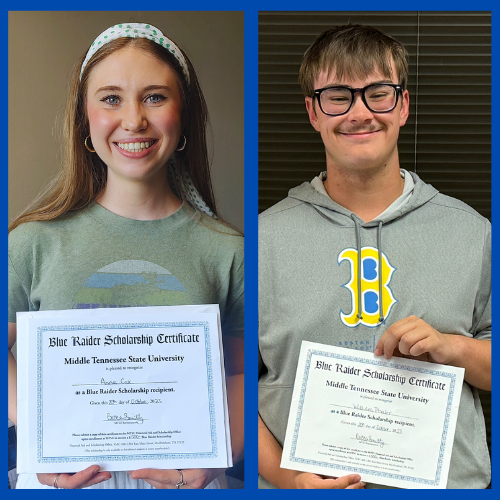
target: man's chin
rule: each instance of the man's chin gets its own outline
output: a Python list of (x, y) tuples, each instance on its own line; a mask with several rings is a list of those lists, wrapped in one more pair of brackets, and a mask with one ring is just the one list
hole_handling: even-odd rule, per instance
[(387, 164), (387, 162), (382, 160), (381, 158), (373, 155), (362, 155), (355, 158), (349, 157), (348, 161), (339, 161), (327, 162), (336, 170), (342, 170), (362, 173), (363, 172), (377, 172), (384, 168)]

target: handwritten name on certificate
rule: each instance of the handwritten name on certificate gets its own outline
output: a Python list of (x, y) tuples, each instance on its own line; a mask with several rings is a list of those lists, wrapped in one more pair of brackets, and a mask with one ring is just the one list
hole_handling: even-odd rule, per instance
[(17, 313), (18, 367), (18, 472), (75, 472), (98, 463), (104, 471), (133, 470), (141, 468), (218, 468), (231, 466), (231, 453), (218, 305), (201, 306), (150, 307)]
[(336, 477), (358, 473), (363, 481), (402, 488), (446, 488), (448, 473), (463, 380), (464, 369), (394, 357), (390, 361), (366, 352), (335, 347), (303, 341), (300, 354), (282, 457), (281, 467)]

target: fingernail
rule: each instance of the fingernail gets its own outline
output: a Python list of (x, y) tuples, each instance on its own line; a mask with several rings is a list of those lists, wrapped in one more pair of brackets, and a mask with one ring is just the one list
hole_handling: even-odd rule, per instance
[(96, 467), (94, 470), (93, 475), (95, 476), (99, 471), (100, 473), (100, 467)]
[(381, 350), (378, 348), (376, 348), (374, 352), (374, 353), (376, 356), (380, 356), (381, 354)]

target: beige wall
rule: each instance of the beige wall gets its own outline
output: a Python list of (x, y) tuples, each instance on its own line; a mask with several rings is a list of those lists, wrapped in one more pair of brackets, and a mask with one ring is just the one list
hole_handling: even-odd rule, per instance
[(112, 25), (124, 22), (147, 22), (156, 26), (175, 41), (187, 54), (196, 70), (209, 108), (213, 134), (213, 154), (212, 176), (216, 198), (223, 217), (243, 230), (244, 132), (244, 20), (243, 12), (182, 12), (119, 11), (115, 12), (9, 12), (9, 221), (17, 215), (57, 171), (60, 165), (60, 128), (67, 92), (68, 79), (75, 61), (85, 52), (95, 37)]

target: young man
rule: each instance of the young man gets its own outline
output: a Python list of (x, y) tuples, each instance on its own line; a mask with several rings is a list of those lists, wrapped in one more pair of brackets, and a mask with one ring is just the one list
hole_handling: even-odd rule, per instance
[(371, 351), (386, 358), (397, 355), (466, 368), (447, 488), (486, 488), (490, 480), (490, 463), (477, 388), (491, 390), (490, 223), (467, 205), (444, 195), (400, 167), (397, 146), (399, 131), (409, 116), (408, 55), (402, 44), (371, 27), (349, 25), (323, 32), (307, 51), (299, 75), (310, 123), (321, 135), (326, 154), (326, 171), (314, 180), (291, 190), (287, 198), (260, 215), (259, 252), (259, 484), (261, 488), (317, 488), (328, 489), (385, 488), (379, 485), (365, 484), (357, 473), (335, 479), (279, 468), (301, 340)]

